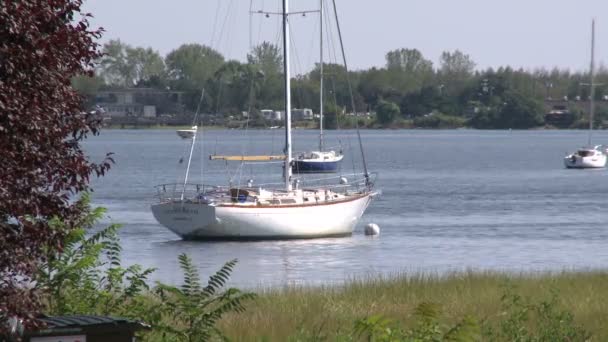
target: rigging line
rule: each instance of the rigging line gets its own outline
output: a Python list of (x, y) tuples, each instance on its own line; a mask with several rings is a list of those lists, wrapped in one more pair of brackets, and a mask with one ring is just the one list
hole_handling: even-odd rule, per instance
[[(275, 46), (279, 46), (281, 48), (282, 56), (284, 56), (283, 46), (282, 41), (283, 37), (282, 22), (282, 17), (280, 16), (275, 16), (276, 29)], [(277, 1), (277, 12), (283, 11), (282, 10), (282, 6), (280, 2), (281, 1)]]
[[(326, 41), (329, 58), (329, 62), (334, 65), (338, 65), (336, 53), (333, 29), (332, 22), (330, 16), (329, 10), (324, 11), (324, 17), (326, 30), (325, 31), (327, 37)], [(332, 96), (334, 101), (336, 120), (336, 129), (340, 130), (340, 107), (337, 100), (336, 81), (337, 75), (335, 71), (329, 73), (325, 72), (325, 76), (329, 74), (331, 83), (332, 91)]]
[[(252, 146), (251, 134), (249, 131), (249, 124), (252, 111), (254, 107), (255, 99), (255, 84), (254, 86), (255, 78), (256, 74), (250, 74), (249, 94), (248, 105), (248, 113), (246, 121), (246, 125), (245, 127), (247, 138), (247, 144), (244, 140), (241, 146), (242, 155), (245, 155), (248, 146)], [(241, 161), (242, 164), (245, 161)]]
[[(356, 167), (355, 158), (351, 156), (354, 156), (353, 150), (350, 138), (348, 137), (347, 136), (347, 141), (348, 141), (351, 158), (352, 164), (353, 174), (357, 173), (356, 172)], [(367, 175), (366, 176), (367, 178)]]
[[(204, 100), (205, 92), (205, 88), (202, 88), (201, 96), (196, 112), (195, 117), (195, 121), (198, 121), (200, 126), (200, 137), (199, 141), (200, 149), (200, 183), (204, 185), (204, 148), (205, 146), (203, 142), (204, 136), (204, 122), (202, 114), (200, 120), (196, 120), (200, 117), (199, 116), (200, 109)], [(197, 131), (195, 134), (198, 134), (198, 128)]]
[(336, 4), (336, 0), (332, 0), (333, 3), (334, 13), (336, 20), (336, 25), (344, 64), (351, 102), (352, 107), (355, 117), (356, 129), (361, 155), (363, 165), (366, 178), (366, 184), (369, 180), (369, 174), (365, 157), (357, 116), (357, 114), (353, 92), (352, 85), (348, 71), (348, 66), (341, 32)]
[(311, 61), (313, 57), (314, 46), (316, 38), (319, 36), (318, 29), (319, 31), (319, 26), (318, 24), (313, 26), (313, 30), (314, 30), (311, 35), (310, 44), (308, 50), (307, 48), (308, 53), (309, 51), (305, 66), (306, 65), (311, 65)]
[[(290, 47), (293, 52), (294, 57), (292, 66), (296, 76), (301, 76), (301, 71), (302, 69), (300, 60), (296, 46), (294, 36), (290, 25), (290, 34), (291, 40)], [(300, 107), (304, 108), (305, 107), (304, 103), (304, 99), (302, 82), (300, 77), (297, 78), (296, 86), (297, 94), (298, 94)]]
[[(199, 139), (199, 143), (201, 146), (201, 182), (202, 184), (203, 176), (203, 160), (202, 156), (203, 150), (204, 147), (202, 142), (203, 134), (203, 127), (204, 129), (203, 123), (202, 116), (199, 121), (200, 108), (204, 100), (205, 92), (205, 88), (203, 87), (201, 91), (201, 95), (199, 99), (193, 120), (193, 121), (192, 125), (197, 127), (197, 132), (196, 130), (195, 134), (198, 134), (199, 130), (198, 129), (199, 124), (201, 128), (200, 133), (201, 131), (201, 139)], [(194, 151), (195, 146), (193, 146), (192, 149), (191, 153), (195, 152)], [(186, 179), (188, 176), (188, 174), (186, 174)]]
[[(259, 43), (262, 31), (262, 20), (259, 20), (258, 30), (257, 39), (258, 45)], [(262, 11), (264, 8), (264, 0), (262, 0), (262, 7), (261, 5)]]
[(249, 11), (249, 48), (251, 49), (253, 48), (252, 35), (252, 28), (253, 22), (252, 24), (253, 16), (253, 0), (250, 0)]
[(330, 16), (329, 10), (324, 11), (325, 21), (325, 25), (326, 29), (325, 32), (327, 37), (328, 53), (330, 61), (333, 61), (334, 64), (338, 64), (338, 59), (336, 54), (335, 43), (335, 36), (333, 27), (332, 22)]
[[(230, 18), (234, 17), (234, 13), (232, 13), (236, 11), (233, 11), (234, 0), (230, 0), (230, 1), (227, 8), (221, 28), (220, 33), (218, 40), (218, 47), (219, 49), (219, 45), (222, 41), (223, 36), (226, 31), (226, 26)], [(227, 56), (230, 56), (230, 49), (229, 49), (231, 44), (228, 44), (229, 38), (229, 34), (226, 39), (228, 47), (226, 49), (228, 52)]]
[[(236, 14), (237, 12), (234, 7), (236, 6), (234, 1), (232, 0), (231, 0), (230, 5), (230, 11), (231, 15), (228, 17), (229, 21), (229, 27), (233, 28), (237, 27), (236, 22), (237, 24), (237, 16)], [(227, 49), (226, 47), (227, 52), (227, 56), (232, 56), (232, 53), (234, 45), (234, 40), (233, 38), (234, 34), (230, 35), (231, 34), (227, 34), (226, 41)]]
[(212, 35), (210, 43), (212, 48), (214, 48), (214, 44), (216, 32), (218, 18), (219, 16), (221, 5), (222, 2), (224, 1), (218, 0), (217, 3), (215, 15), (213, 24), (213, 28)]
[[(228, 5), (226, 10), (226, 14), (223, 19), (223, 23), (221, 27), (220, 33), (218, 38), (217, 45), (211, 47), (219, 51), (221, 42), (225, 32), (226, 32), (225, 28), (229, 18), (231, 17), (232, 8), (235, 0), (231, 0)], [(223, 73), (221, 73), (218, 82), (219, 83), (218, 87), (218, 91), (216, 101), (216, 114), (220, 112), (221, 105), (221, 101), (223, 89), (223, 85), (224, 77)], [(226, 41), (230, 41), (230, 35), (227, 35)], [(230, 55), (230, 51), (228, 51), (228, 56)]]

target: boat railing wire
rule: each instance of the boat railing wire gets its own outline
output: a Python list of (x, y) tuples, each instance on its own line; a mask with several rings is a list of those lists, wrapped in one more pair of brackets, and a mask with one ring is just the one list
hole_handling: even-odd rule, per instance
[[(221, 186), (204, 184), (188, 183), (184, 186), (184, 183), (169, 183), (156, 186), (156, 196), (161, 203), (172, 202), (219, 203), (233, 201), (231, 190), (236, 190), (237, 195), (241, 190), (254, 189), (264, 189), (280, 195), (284, 189), (284, 183), (280, 182), (264, 183), (256, 183), (249, 180), (246, 184), (233, 184), (229, 186)], [(337, 193), (347, 195), (372, 191), (372, 187), (363, 173), (345, 174), (331, 177), (313, 178), (293, 178), (294, 189), (300, 189), (306, 191), (323, 191), (327, 190)], [(374, 173), (370, 175), (371, 179), (375, 180), (378, 174)]]

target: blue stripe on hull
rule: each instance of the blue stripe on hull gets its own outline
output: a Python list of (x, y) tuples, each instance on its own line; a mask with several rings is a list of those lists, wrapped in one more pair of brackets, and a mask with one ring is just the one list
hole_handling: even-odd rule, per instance
[(310, 162), (299, 160), (295, 160), (292, 169), (294, 173), (334, 173), (338, 171), (338, 168), (341, 161), (321, 162)]

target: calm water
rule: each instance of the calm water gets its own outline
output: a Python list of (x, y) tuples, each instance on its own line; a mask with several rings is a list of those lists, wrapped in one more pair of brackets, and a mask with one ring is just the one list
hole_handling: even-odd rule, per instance
[[(476, 270), (529, 271), (608, 268), (608, 170), (565, 170), (562, 159), (566, 152), (586, 142), (586, 131), (480, 131), (466, 130), (444, 131), (362, 131), (370, 170), (379, 172), (377, 184), (384, 194), (371, 204), (352, 238), (258, 242), (186, 242), (156, 223), (149, 209), (155, 198), (153, 185), (183, 181), (184, 165), (178, 162), (188, 151), (187, 143), (179, 139), (173, 130), (107, 130), (87, 143), (87, 150), (95, 160), (108, 151), (115, 152), (116, 164), (107, 176), (94, 182), (93, 203), (109, 208), (108, 222), (122, 223), (123, 261), (159, 268), (153, 279), (178, 284), (182, 277), (177, 262), (177, 255), (186, 251), (195, 260), (203, 275), (207, 275), (229, 259), (238, 258), (239, 263), (232, 279), (234, 285), (247, 287), (337, 283), (352, 277), (407, 272), (440, 272), (470, 269)], [(192, 181), (201, 182), (201, 169), (205, 170), (202, 182), (226, 184), (229, 176), (236, 176), (234, 165), (227, 167), (224, 162), (201, 162), (210, 153), (281, 153), (283, 131), (205, 131), (205, 150), (196, 152)], [(353, 164), (359, 164), (358, 154), (349, 148), (357, 143), (352, 132), (329, 132), (328, 143), (337, 144), (339, 138), (347, 156), (343, 163), (345, 173), (352, 172)], [(243, 168), (242, 179), (279, 180), (280, 165)], [(294, 145), (299, 150), (315, 147), (316, 132), (295, 130)], [(382, 234), (376, 238), (364, 237), (362, 227), (369, 222), (380, 224)], [(594, 141), (608, 143), (608, 132), (597, 132)]]

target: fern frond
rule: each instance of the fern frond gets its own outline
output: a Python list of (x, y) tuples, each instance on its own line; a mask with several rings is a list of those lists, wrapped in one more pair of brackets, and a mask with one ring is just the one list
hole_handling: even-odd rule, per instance
[(229, 279), (234, 268), (238, 262), (236, 258), (224, 264), (221, 269), (217, 271), (214, 275), (210, 276), (208, 282), (207, 286), (202, 291), (204, 296), (209, 297), (214, 295), (225, 286)]
[(188, 255), (184, 253), (178, 256), (181, 269), (184, 273), (184, 283), (182, 286), (182, 290), (185, 295), (189, 296), (194, 295), (200, 292), (201, 285), (200, 284), (200, 278), (199, 274), (192, 261)]

